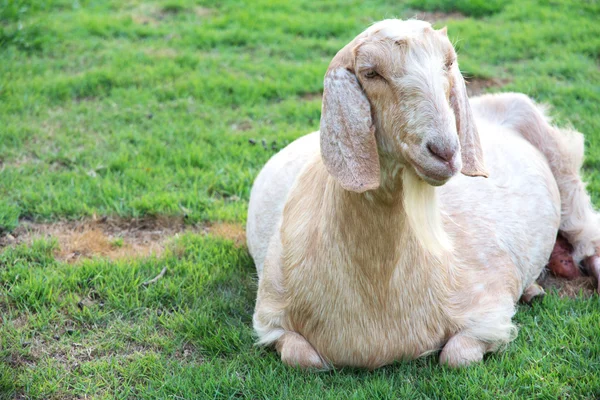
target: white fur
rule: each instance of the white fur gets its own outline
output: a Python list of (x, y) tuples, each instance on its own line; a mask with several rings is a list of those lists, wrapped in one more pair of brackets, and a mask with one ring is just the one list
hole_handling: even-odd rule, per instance
[(446, 232), (443, 228), (441, 216), (439, 209), (438, 198), (438, 194), (435, 188), (429, 185), (418, 177), (412, 169), (404, 168), (402, 176), (403, 184), (403, 196), (404, 205), (410, 226), (418, 239), (422, 247), (436, 257), (440, 257), (445, 254), (452, 251), (452, 244)]
[[(319, 147), (319, 137), (318, 132), (301, 137), (279, 152), (276, 157), (271, 158), (262, 170), (269, 172), (259, 174), (254, 183), (251, 193), (251, 198), (259, 198), (259, 201), (250, 201), (246, 228), (249, 239), (248, 246), (250, 253), (254, 258), (259, 278), (262, 274), (263, 265), (271, 238), (275, 232), (281, 216), (287, 195), (301, 169), (309, 158), (313, 156)], [(273, 186), (273, 182), (278, 183)]]
[[(427, 172), (445, 171), (424, 149), (423, 138), (436, 141), (450, 152), (456, 141), (455, 117), (446, 100), (447, 81), (441, 71), (422, 63), (440, 64), (435, 40), (422, 40), (430, 25), (421, 21), (385, 21), (372, 26), (356, 39), (363, 44), (378, 36), (408, 42), (408, 72), (398, 87), (411, 88), (397, 105), (370, 99), (377, 132), (376, 137), (381, 166), (380, 189), (350, 195), (326, 175), (320, 158), (319, 131), (299, 139), (274, 156), (259, 174), (251, 193), (247, 229), (248, 246), (257, 266), (260, 287), (253, 323), (261, 344), (277, 343), (287, 331), (300, 326), (295, 345), (317, 351), (325, 362), (335, 365), (380, 366), (397, 359), (427, 354), (445, 345), (440, 360), (453, 366), (480, 360), (485, 352), (495, 350), (515, 337), (517, 329), (511, 321), (518, 298), (539, 276), (551, 252), (559, 227), (574, 246), (578, 259), (591, 255), (600, 243), (600, 224), (579, 174), (583, 155), (582, 134), (552, 127), (543, 111), (526, 96), (512, 93), (482, 97), (471, 101), (473, 123), (478, 129), (489, 178), (456, 175), (440, 188), (426, 185), (417, 169), (424, 166)], [(286, 319), (288, 310), (300, 307), (309, 320), (294, 324)], [(303, 361), (299, 352), (285, 362), (301, 365), (315, 365), (313, 352)], [(387, 265), (386, 254), (373, 254), (372, 248), (384, 248), (390, 242), (395, 264)], [(422, 137), (396, 136), (401, 131), (424, 132)], [(381, 87), (362, 80), (367, 95)], [(350, 265), (353, 260), (371, 260), (372, 264)], [(358, 66), (373, 66), (358, 56)], [(369, 227), (369, 216), (380, 222)], [(394, 206), (399, 195), (403, 207)], [(373, 208), (356, 211), (357, 205)], [(405, 117), (401, 126), (396, 115)], [(452, 160), (453, 169), (461, 162)], [(399, 214), (385, 214), (389, 209)], [(383, 294), (372, 291), (379, 287)]]

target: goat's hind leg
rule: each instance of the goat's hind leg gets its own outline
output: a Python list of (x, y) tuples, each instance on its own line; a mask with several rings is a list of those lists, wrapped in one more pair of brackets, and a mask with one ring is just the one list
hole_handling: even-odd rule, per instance
[[(463, 367), (481, 361), (486, 353), (496, 351), (503, 345), (513, 340), (516, 336), (516, 327), (512, 324), (511, 319), (514, 312), (513, 296), (508, 293), (498, 293), (497, 296), (490, 296), (482, 306), (480, 310), (473, 309), (469, 314), (470, 324), (450, 338), (443, 348), (439, 358), (440, 364), (455, 367)], [(497, 304), (492, 304), (496, 298), (498, 300)]]
[(597, 286), (597, 290), (600, 295), (600, 249), (596, 249), (596, 255), (591, 256), (586, 258), (583, 263), (586, 268), (591, 276), (595, 279)]
[(453, 299), (453, 309), (456, 310), (459, 323), (457, 330), (444, 346), (439, 359), (440, 363), (455, 367), (465, 366), (482, 360), (485, 353), (496, 351), (516, 337), (518, 328), (511, 322), (515, 312), (515, 303), (518, 299), (519, 294), (515, 285), (510, 283), (514, 269), (508, 256), (506, 256), (506, 263), (498, 263), (504, 267), (496, 269), (497, 274), (482, 287), (481, 282), (485, 282), (484, 276), (489, 276), (491, 269), (480, 270), (479, 272), (473, 271), (469, 274), (468, 279), (472, 279), (471, 288), (467, 288)]
[[(584, 154), (584, 139), (582, 134), (573, 130), (557, 128), (551, 124), (543, 109), (525, 95), (514, 93), (483, 96), (473, 101), (473, 105), (481, 116), (517, 131), (546, 157), (557, 183), (561, 198), (561, 216), (560, 231), (574, 248), (573, 257), (576, 264), (593, 256), (600, 256), (600, 215), (595, 211), (580, 175)], [(591, 268), (599, 262), (591, 260), (587, 263), (590, 274), (599, 275), (600, 266)]]

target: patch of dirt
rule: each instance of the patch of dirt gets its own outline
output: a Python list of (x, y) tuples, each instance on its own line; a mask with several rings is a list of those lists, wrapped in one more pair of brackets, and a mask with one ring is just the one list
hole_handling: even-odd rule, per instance
[(113, 260), (148, 257), (152, 255), (159, 256), (163, 253), (169, 241), (174, 237), (185, 232), (194, 232), (206, 235), (210, 234), (234, 241), (239, 247), (245, 243), (245, 233), (244, 228), (241, 224), (222, 223), (189, 225), (185, 223), (184, 217), (167, 217), (163, 216), (154, 218), (148, 217), (133, 219), (110, 217), (95, 218), (78, 221), (62, 221), (51, 223), (35, 223), (22, 220), (19, 225), (13, 232), (0, 237), (0, 247), (17, 245), (23, 243), (28, 244), (38, 237), (53, 237), (59, 242), (59, 249), (56, 255), (59, 260), (73, 263), (85, 258), (101, 257)]
[(230, 126), (230, 129), (236, 131), (247, 131), (252, 129), (253, 127), (252, 123), (249, 121), (240, 121), (242, 122), (235, 123)]
[[(111, 330), (103, 331), (96, 331), (97, 335), (86, 337), (91, 331), (87, 330), (86, 335), (78, 336), (71, 335), (67, 324), (66, 330), (62, 329), (51, 336), (35, 334), (26, 341), (21, 341), (21, 348), (9, 350), (8, 357), (3, 359), (14, 368), (25, 367), (34, 367), (51, 359), (69, 371), (76, 369), (87, 362), (95, 362), (102, 359), (111, 360), (121, 360), (149, 353), (161, 353), (185, 363), (204, 363), (205, 359), (197, 348), (189, 342), (184, 343), (172, 351), (167, 352), (161, 345), (125, 339), (116, 344), (104, 340), (115, 332)], [(172, 340), (171, 333), (159, 328), (160, 334)]]
[(594, 285), (594, 278), (590, 276), (579, 277), (571, 280), (556, 277), (550, 273), (546, 273), (543, 277), (538, 279), (538, 284), (543, 287), (546, 292), (549, 292), (553, 290), (557, 291), (559, 296), (572, 298), (576, 297), (581, 293), (583, 297), (587, 298), (591, 297), (596, 293), (596, 289)]
[(132, 21), (137, 24), (155, 26), (159, 25), (162, 21), (170, 16), (173, 16), (178, 14), (190, 12), (200, 18), (204, 18), (213, 14), (214, 10), (209, 8), (198, 6), (191, 9), (174, 5), (175, 6), (167, 6), (160, 8), (154, 5), (148, 4), (142, 4), (134, 10), (131, 15)]
[(185, 343), (182, 347), (175, 352), (173, 357), (180, 361), (190, 361), (195, 359), (201, 363), (203, 363), (204, 359), (198, 350), (193, 345), (189, 343)]
[(458, 12), (449, 12), (451, 13), (436, 11), (437, 12), (421, 11), (414, 11), (405, 13), (405, 18), (410, 18), (422, 20), (429, 22), (433, 24), (439, 23), (450, 20), (461, 20), (466, 18), (466, 16)]
[(205, 7), (197, 6), (198, 7), (194, 7), (194, 14), (199, 17), (206, 17), (212, 14), (214, 10)]
[(242, 246), (246, 242), (245, 231), (244, 227), (238, 224), (224, 223), (219, 223), (211, 226), (207, 228), (209, 232), (213, 235), (226, 239), (234, 241), (235, 245)]
[(500, 87), (507, 84), (511, 81), (507, 79), (491, 78), (478, 78), (465, 78), (466, 85), (468, 96), (472, 97), (480, 95), (487, 91), (487, 89), (494, 87)]
[(176, 50), (172, 48), (153, 48), (143, 51), (148, 55), (153, 57), (162, 58), (175, 58), (178, 54), (177, 50)]
[(314, 93), (305, 93), (300, 96), (300, 100), (301, 99), (305, 101), (312, 101), (317, 99), (321, 100), (322, 98), (323, 93), (321, 92), (318, 92)]
[(15, 369), (22, 367), (33, 367), (36, 365), (36, 361), (34, 357), (27, 355), (22, 355), (15, 352), (11, 352), (8, 356), (3, 359), (4, 362), (12, 368)]
[(42, 162), (39, 158), (32, 154), (30, 155), (22, 155), (17, 158), (10, 160), (2, 160), (2, 164), (0, 170), (3, 171), (6, 167), (10, 167), (18, 169), (22, 168), (27, 165), (36, 165)]
[(131, 16), (133, 22), (140, 25), (146, 25), (157, 26), (160, 22), (160, 10), (156, 7), (152, 5), (146, 4), (142, 4), (141, 6), (134, 10)]
[(28, 316), (25, 314), (23, 314), (21, 315), (12, 321), (14, 327), (18, 329), (26, 326), (28, 322)]
[(31, 342), (27, 342), (27, 347), (28, 351), (24, 353), (11, 352), (7, 362), (14, 368), (23, 367), (23, 366), (34, 367), (39, 363), (43, 363), (50, 359), (55, 361), (69, 371), (79, 368), (82, 364), (100, 359), (127, 358), (137, 354), (145, 354), (149, 352), (161, 350), (152, 347), (138, 344), (128, 344), (127, 347), (118, 351), (104, 349), (96, 343), (86, 340), (65, 342), (54, 339), (47, 339), (36, 337)]

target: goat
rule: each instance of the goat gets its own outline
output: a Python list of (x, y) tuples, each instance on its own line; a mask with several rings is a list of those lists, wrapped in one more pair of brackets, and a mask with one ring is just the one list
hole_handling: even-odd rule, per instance
[(456, 367), (481, 360), (483, 355), (514, 339), (517, 330), (511, 321), (518, 298), (536, 294), (535, 281), (549, 258), (559, 230), (574, 246), (574, 260), (599, 265), (600, 225), (579, 174), (583, 155), (583, 135), (551, 126), (541, 108), (525, 95), (512, 93), (489, 95), (469, 101), (454, 49), (444, 29), (434, 30), (429, 23), (416, 20), (385, 20), (371, 26), (336, 54), (325, 75), (320, 133), (314, 132), (291, 143), (268, 162), (253, 184), (247, 220), (247, 243), (257, 268), (259, 283), (253, 325), (261, 345), (274, 345), (286, 365), (320, 369), (347, 366), (375, 368), (403, 359), (412, 359), (441, 349), (440, 362)]

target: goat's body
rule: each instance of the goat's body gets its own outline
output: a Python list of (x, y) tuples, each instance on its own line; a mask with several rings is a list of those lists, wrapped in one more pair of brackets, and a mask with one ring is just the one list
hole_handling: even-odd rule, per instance
[(560, 223), (561, 203), (556, 181), (544, 156), (517, 132), (502, 126), (491, 124), (487, 121), (477, 118), (478, 128), (483, 133), (481, 139), (490, 174), (489, 178), (472, 178), (459, 175), (450, 180), (447, 184), (438, 188), (444, 220), (445, 229), (454, 239), (456, 254), (463, 256), (463, 263), (483, 272), (481, 283), (494, 281), (495, 270), (517, 268), (509, 273), (515, 281), (510, 284), (516, 300), (527, 287), (535, 281), (546, 264), (553, 248)]
[(297, 139), (287, 146), (270, 159), (260, 173), (253, 184), (251, 198), (248, 211), (247, 226), (248, 248), (255, 262), (259, 277), (261, 274), (268, 247), (272, 237), (280, 225), (287, 196), (298, 175), (309, 159), (319, 152), (319, 140), (318, 131)]
[[(552, 250), (561, 221), (561, 201), (556, 179), (546, 157), (512, 126), (505, 126), (490, 117), (490, 110), (475, 101), (474, 110), (490, 175), (488, 179), (457, 176), (440, 188), (431, 188), (432, 197), (438, 196), (443, 228), (455, 248), (436, 257), (425, 251), (408, 222), (401, 190), (383, 188), (362, 194), (344, 191), (323, 167), (319, 151), (318, 132), (300, 138), (270, 160), (258, 177), (252, 191), (247, 226), (248, 245), (257, 267), (260, 282), (254, 325), (262, 343), (278, 342), (287, 331), (301, 334), (327, 363), (375, 368), (398, 359), (412, 358), (439, 349), (455, 335), (495, 345), (509, 341), (515, 333), (511, 321), (515, 303), (524, 291), (540, 274)], [(402, 172), (386, 171), (389, 181), (403, 187)]]

